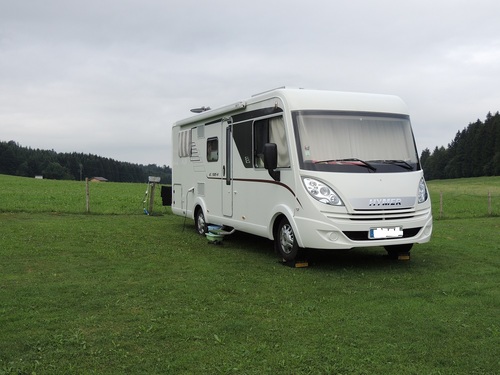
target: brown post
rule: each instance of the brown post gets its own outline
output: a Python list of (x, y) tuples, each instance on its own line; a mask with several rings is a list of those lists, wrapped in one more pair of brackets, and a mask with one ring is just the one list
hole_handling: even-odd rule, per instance
[(441, 219), (443, 215), (443, 194), (444, 193), (440, 192), (440, 203), (439, 218)]
[(89, 185), (89, 179), (87, 178), (85, 179), (86, 185), (86, 212), (89, 213), (90, 213), (90, 202)]
[(490, 217), (492, 214), (492, 202), (491, 193), (489, 190), (488, 195), (488, 213)]

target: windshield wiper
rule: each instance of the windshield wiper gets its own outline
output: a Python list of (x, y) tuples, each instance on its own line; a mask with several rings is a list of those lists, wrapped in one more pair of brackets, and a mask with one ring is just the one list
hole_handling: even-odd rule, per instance
[(374, 166), (367, 162), (363, 160), (356, 158), (346, 158), (344, 159), (334, 159), (326, 160), (316, 161), (316, 163), (320, 163), (337, 162), (358, 162), (362, 164), (352, 164), (355, 165), (362, 166), (374, 171), (378, 170)]
[(403, 160), (371, 160), (371, 162), (381, 163), (386, 164), (390, 164), (398, 166), (407, 170), (413, 170), (414, 168), (407, 162)]
[(396, 165), (402, 168), (409, 170), (413, 170), (414, 168), (407, 162), (403, 160), (381, 160), (381, 162), (387, 164), (391, 164)]

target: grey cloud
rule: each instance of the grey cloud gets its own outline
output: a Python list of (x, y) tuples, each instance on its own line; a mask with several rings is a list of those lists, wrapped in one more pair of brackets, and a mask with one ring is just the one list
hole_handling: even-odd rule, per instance
[(27, 146), (69, 151), (91, 152), (120, 160), (143, 163), (170, 164), (170, 127), (173, 122), (190, 114), (189, 108), (205, 105), (221, 106), (270, 88), (284, 85), (310, 88), (389, 93), (401, 96), (409, 104), (418, 145), (422, 148), (446, 145), (458, 130), (490, 111), (498, 111), (500, 74), (500, 26), (496, 19), (500, 6), (497, 1), (407, 1), (383, 0), (375, 2), (331, 1), (322, 0), (296, 3), (285, 1), (267, 1), (239, 2), (219, 0), (204, 2), (190, 0), (104, 1), (90, 0), (85, 2), (20, 0), (0, 3), (0, 139), (17, 141)]

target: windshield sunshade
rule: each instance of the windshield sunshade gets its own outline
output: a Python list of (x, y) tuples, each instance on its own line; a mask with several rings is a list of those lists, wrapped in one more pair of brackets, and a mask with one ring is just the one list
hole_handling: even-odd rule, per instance
[(335, 112), (301, 111), (294, 113), (294, 125), (296, 130), (298, 153), (302, 169), (359, 173), (375, 173), (406, 172), (419, 169), (416, 149), (409, 119), (405, 116), (381, 115), (340, 115)]

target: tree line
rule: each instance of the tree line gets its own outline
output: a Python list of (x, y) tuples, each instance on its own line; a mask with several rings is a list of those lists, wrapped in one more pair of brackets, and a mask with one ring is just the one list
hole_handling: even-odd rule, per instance
[(5, 142), (0, 140), (0, 174), (4, 174), (31, 177), (39, 175), (49, 179), (81, 180), (94, 177), (103, 177), (110, 181), (117, 182), (148, 182), (148, 176), (161, 177), (161, 183), (171, 183), (171, 168), (167, 166), (158, 166), (154, 164), (144, 165), (118, 161), (108, 158), (90, 154), (78, 153), (58, 153), (53, 150), (43, 150), (20, 146), (16, 141)]
[(447, 147), (435, 147), (432, 153), (427, 147), (422, 153), (420, 158), (426, 180), (439, 179), (446, 179), (500, 175), (500, 115), (497, 111), (495, 115), (488, 113), (484, 122), (478, 120), (457, 133), (455, 137)]
[[(102, 177), (115, 182), (146, 182), (149, 176), (160, 176), (162, 183), (171, 183), (171, 168), (167, 166), (158, 166), (154, 164), (146, 165), (117, 161), (112, 159), (90, 154), (76, 153), (58, 153), (53, 150), (42, 150), (23, 147), (14, 141), (5, 142), (0, 140), (0, 174), (5, 174), (32, 177), (39, 175), (51, 179), (61, 179), (80, 180), (93, 177)], [(494, 115), (488, 113), (484, 122), (478, 120), (457, 133), (455, 137), (447, 147), (436, 147), (432, 152), (427, 148), (423, 150), (420, 158), (426, 180), (489, 176), (500, 176), (500, 115), (497, 111)]]

